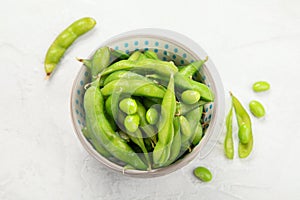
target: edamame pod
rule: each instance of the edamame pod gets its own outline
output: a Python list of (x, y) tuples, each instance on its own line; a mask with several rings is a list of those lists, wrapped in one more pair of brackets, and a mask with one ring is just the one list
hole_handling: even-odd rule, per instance
[(149, 155), (146, 147), (145, 146), (143, 138), (142, 133), (138, 128), (135, 132), (131, 133), (128, 134), (128, 135), (132, 141), (140, 147), (144, 154), (144, 156), (148, 165), (148, 170), (151, 170), (151, 163)]
[(176, 108), (176, 115), (185, 115), (191, 111), (197, 108), (197, 107), (205, 105), (208, 102), (202, 101), (198, 101), (197, 103), (188, 105), (189, 104), (185, 104), (181, 102), (177, 103)]
[(104, 81), (104, 85), (106, 85), (111, 82), (115, 80), (123, 79), (130, 80), (142, 80), (150, 82), (154, 82), (152, 80), (146, 77), (133, 72), (122, 70), (111, 73)]
[(132, 53), (128, 59), (130, 61), (137, 61), (142, 54), (140, 51), (136, 51)]
[(89, 70), (91, 70), (92, 64), (91, 60), (87, 59), (76, 58), (79, 62), (83, 63)]
[[(195, 131), (197, 128), (198, 123), (201, 119), (203, 111), (203, 106), (198, 106), (198, 107), (186, 114), (186, 118), (188, 121), (190, 125), (191, 131), (192, 129), (192, 133), (190, 137), (189, 139), (188, 137), (188, 145), (190, 145), (193, 141), (195, 137), (196, 134), (198, 134), (200, 133)], [(202, 135), (202, 130), (201, 133)], [(198, 131), (200, 131), (199, 129)]]
[(201, 60), (193, 62), (181, 69), (180, 69), (179, 73), (186, 77), (191, 78), (196, 72), (200, 70), (204, 63), (207, 62), (208, 58), (207, 56), (204, 60)]
[(91, 66), (91, 72), (93, 80), (95, 80), (96, 79), (98, 74), (104, 70), (105, 68), (109, 66), (110, 60), (110, 52), (109, 47), (105, 46), (100, 48), (95, 52), (91, 61), (92, 65)]
[(124, 59), (128, 59), (129, 57), (129, 55), (123, 51), (119, 50), (115, 50), (111, 48), (110, 50), (112, 55), (119, 59), (123, 60)]
[(192, 143), (195, 147), (200, 142), (203, 136), (203, 130), (202, 126), (200, 122), (198, 122), (196, 127), (194, 137), (192, 141)]
[(113, 117), (112, 110), (112, 96), (111, 95), (106, 99), (105, 104), (105, 110), (108, 115), (112, 118)]
[(84, 107), (86, 114), (87, 121), (91, 126), (91, 131), (95, 136), (101, 142), (105, 148), (107, 150), (115, 157), (120, 160), (131, 165), (137, 169), (141, 169), (143, 170), (147, 169), (147, 165), (146, 165), (123, 139), (122, 139), (114, 132), (105, 116), (104, 111), (104, 99), (101, 92), (99, 88), (99, 80), (96, 80), (86, 91), (84, 97)]
[(139, 73), (146, 74), (157, 73), (164, 76), (168, 77), (172, 74), (176, 73), (178, 70), (174, 63), (157, 60), (149, 59), (145, 58), (145, 59), (135, 61), (127, 60), (122, 60), (117, 62), (113, 64), (102, 72), (101, 75), (106, 75), (119, 70), (132, 70)]
[[(176, 89), (183, 90), (193, 90), (198, 91), (201, 95), (201, 99), (206, 100), (204, 101), (210, 102), (214, 100), (214, 95), (210, 88), (206, 85), (202, 83), (195, 81), (187, 77), (186, 77), (179, 73), (177, 73), (174, 75), (175, 85)], [(156, 76), (155, 74), (155, 79), (159, 80), (163, 80), (159, 83), (163, 84), (168, 78), (164, 76), (157, 74)], [(148, 75), (147, 77), (149, 77)]]
[(81, 130), (86, 139), (90, 139), (90, 137), (89, 133), (87, 129), (87, 127), (83, 127)]
[(50, 79), (50, 76), (57, 66), (57, 65), (67, 49), (77, 38), (90, 30), (96, 25), (96, 21), (93, 18), (87, 17), (78, 20), (73, 23), (58, 35), (52, 44), (49, 48), (46, 55), (44, 63), (44, 66), (46, 74), (46, 79)]
[(91, 143), (95, 150), (103, 156), (107, 158), (112, 156), (103, 146), (97, 139), (93, 133), (92, 132), (91, 127), (89, 123), (89, 120), (86, 120), (87, 124), (87, 130), (86, 130), (90, 138), (89, 137), (89, 142)]
[(145, 51), (144, 54), (147, 58), (155, 60), (160, 60), (155, 52), (151, 51)]
[(231, 107), (229, 112), (226, 118), (226, 134), (224, 142), (224, 148), (226, 157), (230, 159), (233, 159), (234, 155), (234, 146), (232, 134), (232, 113), (233, 107), (231, 103)]
[(238, 149), (239, 157), (241, 158), (245, 158), (249, 156), (252, 150), (253, 146), (253, 138), (252, 131), (251, 120), (248, 114), (238, 99), (231, 93), (230, 94), (232, 98), (233, 106), (235, 111), (238, 124), (239, 128), (240, 127), (244, 124), (246, 124), (249, 128), (250, 133), (249, 134), (249, 141), (247, 144), (243, 144), (240, 140)]
[(137, 96), (143, 96), (152, 97), (163, 98), (165, 94), (165, 90), (160, 87), (157, 85), (155, 83), (141, 80), (126, 80), (120, 79), (122, 80), (116, 80), (109, 83), (102, 88), (101, 91), (104, 96), (108, 96), (113, 94), (114, 93), (125, 93)]
[(184, 116), (180, 116), (179, 118), (180, 124), (180, 129), (182, 141), (181, 151), (185, 152), (188, 148), (189, 148), (190, 144), (189, 140), (192, 138), (193, 134), (189, 121)]
[(162, 104), (161, 107), (161, 117), (159, 125), (158, 136), (158, 141), (154, 149), (153, 154), (153, 161), (156, 166), (162, 166), (166, 163), (169, 158), (172, 144), (174, 136), (174, 130), (173, 121), (176, 108), (176, 99), (174, 91), (174, 79), (173, 75), (171, 75), (167, 90), (163, 98)]
[(180, 126), (179, 117), (177, 116), (175, 117), (173, 122), (174, 126), (174, 138), (172, 143), (170, 155), (169, 159), (166, 163), (165, 166), (167, 166), (171, 164), (180, 156), (181, 144), (181, 137)]

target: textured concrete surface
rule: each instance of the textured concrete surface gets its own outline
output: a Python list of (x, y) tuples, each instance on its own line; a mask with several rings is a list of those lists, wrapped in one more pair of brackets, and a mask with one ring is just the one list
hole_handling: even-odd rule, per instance
[[(23, 1), (11, 0), (1, 2), (0, 13), (0, 83), (1, 87), (0, 110), (0, 199), (6, 200), (59, 199), (170, 199), (224, 199), (228, 200), (245, 199), (300, 199), (300, 175), (299, 171), (300, 163), (299, 108), (300, 18), (300, 3), (296, 0), (266, 0), (240, 1), (236, 0), (188, 1), (119, 1), (74, 0), (70, 1), (47, 0), (41, 1), (33, 0)], [(252, 99), (258, 99), (266, 106), (267, 114), (263, 120), (253, 119), (255, 146), (251, 157), (245, 160), (235, 158), (232, 162), (224, 158), (222, 146), (223, 135), (212, 152), (204, 159), (199, 158), (184, 168), (170, 175), (158, 178), (144, 180), (125, 177), (109, 170), (87, 154), (76, 137), (71, 124), (69, 105), (71, 86), (80, 65), (74, 58), (87, 56), (101, 43), (113, 35), (129, 30), (146, 27), (165, 28), (182, 33), (199, 43), (208, 53), (220, 72), (226, 91), (231, 90), (246, 104)], [(69, 24), (82, 16), (93, 16), (98, 23), (96, 28), (76, 42), (67, 52), (52, 80), (48, 82), (44, 81), (43, 60), (47, 49), (58, 33)], [(207, 166), (215, 176), (211, 183), (202, 183), (193, 177), (192, 170), (199, 165)], [(254, 94), (251, 89), (251, 83), (261, 79), (269, 81), (272, 86), (271, 91), (263, 94)]]

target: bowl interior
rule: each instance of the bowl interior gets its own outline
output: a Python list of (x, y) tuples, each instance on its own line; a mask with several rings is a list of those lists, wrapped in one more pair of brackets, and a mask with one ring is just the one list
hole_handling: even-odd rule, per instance
[[(194, 158), (198, 154), (200, 149), (198, 148), (197, 152), (192, 151), (185, 162), (185, 157), (170, 166), (164, 168), (151, 170), (152, 171), (147, 171), (129, 170), (124, 172), (122, 167), (106, 159), (97, 153), (84, 137), (81, 130), (85, 125), (85, 114), (83, 104), (83, 100), (85, 91), (84, 86), (91, 81), (91, 76), (89, 70), (84, 66), (82, 66), (74, 82), (71, 98), (71, 111), (73, 123), (77, 134), (80, 140), (87, 150), (97, 159), (111, 168), (129, 175), (149, 177), (164, 175), (182, 167)], [(177, 65), (186, 65), (196, 60), (202, 59), (206, 56), (204, 52), (193, 52), (186, 46), (168, 38), (160, 37), (153, 35), (131, 35), (133, 36), (120, 37), (116, 39), (113, 39), (100, 46), (106, 45), (116, 50), (121, 50), (130, 53), (134, 51), (144, 51), (151, 50), (155, 52), (161, 60), (172, 61)], [(210, 62), (207, 62), (200, 71), (199, 77), (207, 86), (211, 88), (216, 95), (217, 92), (213, 77), (208, 72), (207, 66)], [(217, 97), (215, 102), (206, 104), (204, 107), (204, 112), (203, 121), (209, 125), (211, 120), (214, 120), (214, 114), (215, 110), (214, 106), (216, 103)], [(204, 145), (205, 141), (205, 137), (209, 137), (209, 126), (205, 131), (205, 136), (199, 144), (198, 146)], [(169, 168), (168, 170), (164, 169)]]

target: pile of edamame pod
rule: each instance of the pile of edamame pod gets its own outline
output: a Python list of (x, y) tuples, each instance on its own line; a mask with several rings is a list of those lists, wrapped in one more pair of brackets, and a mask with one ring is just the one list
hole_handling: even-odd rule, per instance
[(85, 136), (93, 146), (101, 155), (114, 162), (121, 163), (124, 168), (143, 170), (149, 170), (170, 165), (192, 150), (200, 141), (207, 125), (202, 120), (203, 105), (214, 100), (214, 96), (210, 88), (196, 78), (199, 71), (207, 59), (196, 61), (185, 66), (177, 66), (171, 61), (161, 61), (155, 52), (149, 51), (142, 52), (136, 51), (129, 55), (121, 51), (104, 46), (95, 52), (91, 59), (79, 59), (90, 71), (92, 76), (91, 81), (86, 87), (84, 98), (84, 107), (86, 119), (86, 126), (82, 130)]

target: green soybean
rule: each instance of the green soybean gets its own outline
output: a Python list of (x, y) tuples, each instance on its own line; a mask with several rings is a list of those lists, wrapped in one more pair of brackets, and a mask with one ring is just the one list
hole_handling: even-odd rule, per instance
[(87, 17), (78, 20), (73, 23), (60, 33), (56, 38), (49, 48), (45, 57), (44, 64), (44, 66), (46, 74), (46, 79), (49, 79), (53, 71), (54, 71), (65, 52), (77, 38), (90, 30), (96, 25), (96, 21), (93, 18)]
[(212, 175), (211, 173), (207, 168), (203, 167), (198, 167), (194, 169), (194, 175), (199, 179), (204, 182), (208, 182), (212, 180)]
[(136, 100), (138, 108), (137, 109), (137, 114), (140, 118), (140, 127), (142, 131), (146, 134), (146, 136), (150, 138), (153, 147), (155, 143), (156, 145), (157, 140), (156, 133), (157, 133), (153, 126), (148, 124), (147, 122), (146, 115), (146, 110), (142, 103), (141, 104), (138, 100), (137, 102)]
[(245, 124), (240, 125), (239, 128), (238, 133), (239, 141), (243, 144), (247, 144), (249, 142), (250, 138), (250, 134), (251, 134), (249, 125), (248, 125), (244, 123)]
[(268, 82), (264, 81), (257, 81), (259, 82), (255, 82), (252, 87), (255, 92), (261, 92), (266, 91), (270, 89), (270, 84)]
[(140, 121), (140, 119), (138, 115), (136, 114), (132, 115), (127, 115), (124, 120), (124, 125), (127, 131), (128, 130), (130, 132), (134, 132), (138, 129)]
[(146, 113), (146, 119), (149, 124), (153, 125), (157, 123), (159, 118), (159, 114), (157, 110), (158, 109), (156, 109), (153, 107), (152, 107), (148, 109)]
[(131, 98), (126, 98), (122, 100), (121, 100), (119, 104), (119, 108), (124, 112), (127, 114), (131, 115), (132, 114), (136, 113), (137, 111), (137, 104), (135, 100)]
[(249, 103), (249, 107), (251, 112), (255, 117), (260, 118), (264, 116), (265, 116), (265, 111), (264, 107), (259, 101), (253, 100)]
[(186, 104), (194, 104), (200, 100), (200, 93), (198, 91), (190, 90), (185, 90), (181, 95), (181, 100)]

